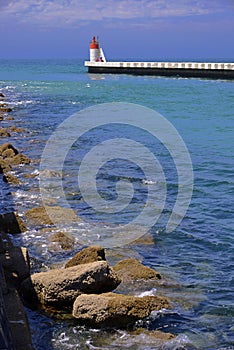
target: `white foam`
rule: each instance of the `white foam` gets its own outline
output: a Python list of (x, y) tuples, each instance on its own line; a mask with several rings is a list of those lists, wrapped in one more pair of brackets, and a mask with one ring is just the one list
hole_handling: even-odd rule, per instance
[(156, 294), (157, 290), (156, 288), (152, 288), (151, 290), (142, 292), (143, 293), (136, 294), (137, 297), (152, 296), (154, 296)]
[(142, 182), (143, 184), (148, 185), (152, 185), (156, 184), (156, 181), (148, 180), (143, 179)]

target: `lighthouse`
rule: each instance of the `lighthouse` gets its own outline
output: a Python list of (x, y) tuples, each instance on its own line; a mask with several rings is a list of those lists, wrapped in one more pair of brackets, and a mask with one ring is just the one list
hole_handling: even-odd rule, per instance
[(102, 48), (99, 47), (99, 43), (95, 36), (94, 35), (90, 43), (90, 62), (106, 62), (106, 61)]

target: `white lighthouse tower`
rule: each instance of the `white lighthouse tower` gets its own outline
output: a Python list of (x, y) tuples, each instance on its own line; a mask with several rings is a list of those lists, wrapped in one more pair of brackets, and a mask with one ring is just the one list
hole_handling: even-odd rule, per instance
[(97, 41), (95, 36), (94, 35), (90, 43), (90, 62), (106, 62), (106, 61), (102, 48), (99, 47), (99, 42)]

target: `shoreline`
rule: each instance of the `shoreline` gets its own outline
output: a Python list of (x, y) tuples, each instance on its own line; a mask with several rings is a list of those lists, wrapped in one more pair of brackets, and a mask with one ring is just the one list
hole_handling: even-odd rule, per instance
[[(0, 213), (0, 300), (1, 307), (0, 318), (0, 339), (1, 349), (18, 350), (33, 350), (30, 327), (29, 326), (28, 320), (19, 292), (19, 287), (20, 281), (29, 275), (30, 271), (28, 254), (26, 248), (14, 246), (9, 237), (8, 232), (13, 232), (21, 231), (20, 220), (17, 213), (13, 212), (7, 213)], [(6, 163), (3, 159), (1, 159), (0, 168), (0, 174), (2, 174), (1, 182), (6, 184), (9, 188), (10, 193), (12, 184), (16, 185), (19, 184), (19, 180), (15, 176), (11, 174), (11, 165)], [(0, 92), (0, 99), (1, 103), (0, 108), (0, 120), (12, 120), (15, 119), (8, 114), (12, 111), (9, 107), (4, 95)], [(10, 133), (5, 128), (1, 128), (1, 137), (9, 137)]]
[[(160, 274), (146, 266), (142, 265), (137, 259), (127, 259), (122, 268), (116, 264), (117, 273), (114, 266), (110, 266), (103, 253), (92, 256), (96, 248), (92, 246), (82, 249), (77, 255), (82, 255), (81, 261), (75, 261), (74, 266), (57, 269), (58, 280), (64, 274), (66, 282), (69, 286), (69, 271), (86, 269), (90, 279), (95, 278), (95, 268), (101, 269), (97, 276), (97, 286), (90, 289), (81, 293), (85, 306), (86, 298), (91, 297), (91, 307), (99, 309), (99, 298), (110, 305), (107, 310), (100, 310), (101, 315), (105, 311), (105, 320), (96, 320), (91, 309), (85, 320), (74, 302), (73, 318), (78, 320), (78, 325), (83, 323), (95, 327), (110, 325), (124, 327), (134, 323), (139, 319), (143, 319), (153, 311), (168, 307), (170, 303), (162, 292), (158, 295), (135, 296), (126, 294), (126, 288), (125, 283), (129, 283), (129, 277), (125, 282), (127, 264), (127, 270), (133, 270), (130, 279), (141, 278), (147, 283), (155, 285), (156, 281), (162, 278)], [(6, 212), (0, 213), (0, 273), (2, 270), (0, 290), (0, 300), (4, 305), (3, 312), (0, 316), (0, 329), (4, 330), (3, 334), (0, 333), (0, 340), (4, 345), (4, 349), (15, 350), (33, 350), (30, 326), (24, 306), (26, 302), (30, 309), (31, 292), (29, 289), (29, 305), (25, 296), (28, 291), (24, 286), (33, 282), (36, 275), (45, 276), (45, 281), (54, 277), (55, 269), (34, 274), (30, 274), (30, 264), (28, 251), (22, 245), (15, 247), (9, 236), (27, 231), (26, 224), (16, 212), (10, 212), (5, 208)], [(30, 164), (30, 159), (21, 153), (8, 141), (0, 145), (0, 172), (2, 176), (1, 181), (8, 185), (11, 192), (11, 183), (16, 189), (21, 183), (16, 176), (11, 174), (11, 170), (21, 164)], [(27, 214), (32, 214), (31, 219), (36, 219), (35, 227), (39, 224), (54, 224), (45, 220), (45, 208), (39, 207), (24, 212), (24, 217), (28, 220)], [(157, 331), (150, 331), (138, 328), (139, 333), (146, 334), (160, 342), (174, 341), (175, 336), (169, 333)], [(74, 243), (69, 236), (63, 235), (54, 239), (61, 244), (61, 249), (69, 249), (70, 245)], [(15, 120), (7, 114), (12, 111), (5, 101), (2, 105), (2, 120)], [(134, 317), (122, 313), (123, 307), (132, 308)], [(43, 299), (31, 305), (43, 310), (45, 305)], [(8, 127), (3, 130), (2, 139), (11, 137)], [(58, 210), (63, 210), (63, 215), (71, 215), (63, 209), (58, 207), (52, 207)], [(88, 252), (84, 262), (83, 255), (86, 248)], [(121, 284), (120, 291), (115, 292), (117, 285)], [(103, 286), (100, 286), (100, 279), (103, 279)], [(17, 132), (23, 132), (23, 129), (18, 128)], [(37, 289), (35, 281), (33, 292)], [(108, 311), (114, 304), (112, 312)], [(122, 256), (120, 262), (124, 261)], [(49, 228), (45, 229), (49, 233)], [(57, 305), (61, 306), (59, 301)]]

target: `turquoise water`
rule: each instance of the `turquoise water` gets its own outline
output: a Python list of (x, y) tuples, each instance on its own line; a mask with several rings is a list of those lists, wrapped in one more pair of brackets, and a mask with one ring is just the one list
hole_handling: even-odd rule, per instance
[[(82, 61), (68, 60), (22, 60), (14, 61), (0, 60), (0, 87), (13, 109), (14, 121), (2, 121), (2, 126), (18, 125), (28, 131), (23, 134), (13, 134), (9, 141), (33, 160), (32, 166), (19, 168), (16, 173), (22, 180), (22, 185), (10, 196), (5, 195), (8, 189), (2, 188), (1, 210), (15, 208), (23, 215), (26, 210), (39, 204), (38, 177), (24, 180), (23, 175), (30, 170), (38, 175), (41, 156), (47, 140), (60, 124), (74, 113), (95, 105), (108, 102), (127, 102), (147, 107), (160, 113), (175, 127), (187, 146), (192, 161), (194, 176), (194, 185), (192, 199), (187, 212), (180, 225), (172, 232), (166, 232), (165, 223), (176, 199), (178, 176), (171, 156), (161, 143), (155, 145), (158, 159), (165, 173), (167, 184), (166, 204), (158, 222), (152, 227), (151, 232), (155, 243), (151, 245), (136, 245), (122, 254), (129, 256), (139, 255), (145, 264), (161, 272), (169, 282), (165, 292), (174, 302), (174, 311), (163, 313), (146, 322), (146, 326), (151, 329), (161, 329), (177, 335), (176, 341), (162, 346), (155, 345), (145, 335), (140, 338), (119, 330), (111, 333), (87, 329), (66, 321), (55, 321), (41, 314), (28, 310), (29, 317), (31, 322), (35, 349), (137, 349), (234, 349), (233, 298), (234, 279), (233, 266), (233, 204), (234, 184), (233, 180), (234, 118), (234, 96), (233, 81), (170, 78), (120, 75), (88, 75)], [(63, 170), (64, 174), (63, 183), (67, 201), (72, 208), (78, 211), (80, 216), (90, 222), (104, 220), (82, 200), (77, 180), (77, 169), (85, 153), (100, 141), (113, 137), (124, 137), (124, 129), (112, 130), (103, 128), (96, 134), (86, 135), (81, 154), (79, 144), (75, 143), (67, 155)], [(128, 209), (118, 215), (119, 224), (123, 224), (135, 217), (147, 197), (147, 186), (143, 186), (144, 174), (139, 168), (120, 159), (116, 165), (110, 162), (101, 168), (97, 180), (99, 190), (106, 199), (116, 198), (115, 186), (119, 179), (128, 179), (133, 185), (135, 193), (134, 199)], [(54, 252), (47, 245), (46, 238), (31, 230), (15, 238), (29, 248), (30, 255), (37, 261), (36, 268), (48, 266), (66, 261), (75, 252)], [(149, 149), (151, 140), (148, 135), (141, 135), (141, 140)], [(77, 239), (80, 232), (68, 227)], [(128, 138), (137, 136), (129, 130)], [(111, 223), (117, 218), (112, 216)]]

